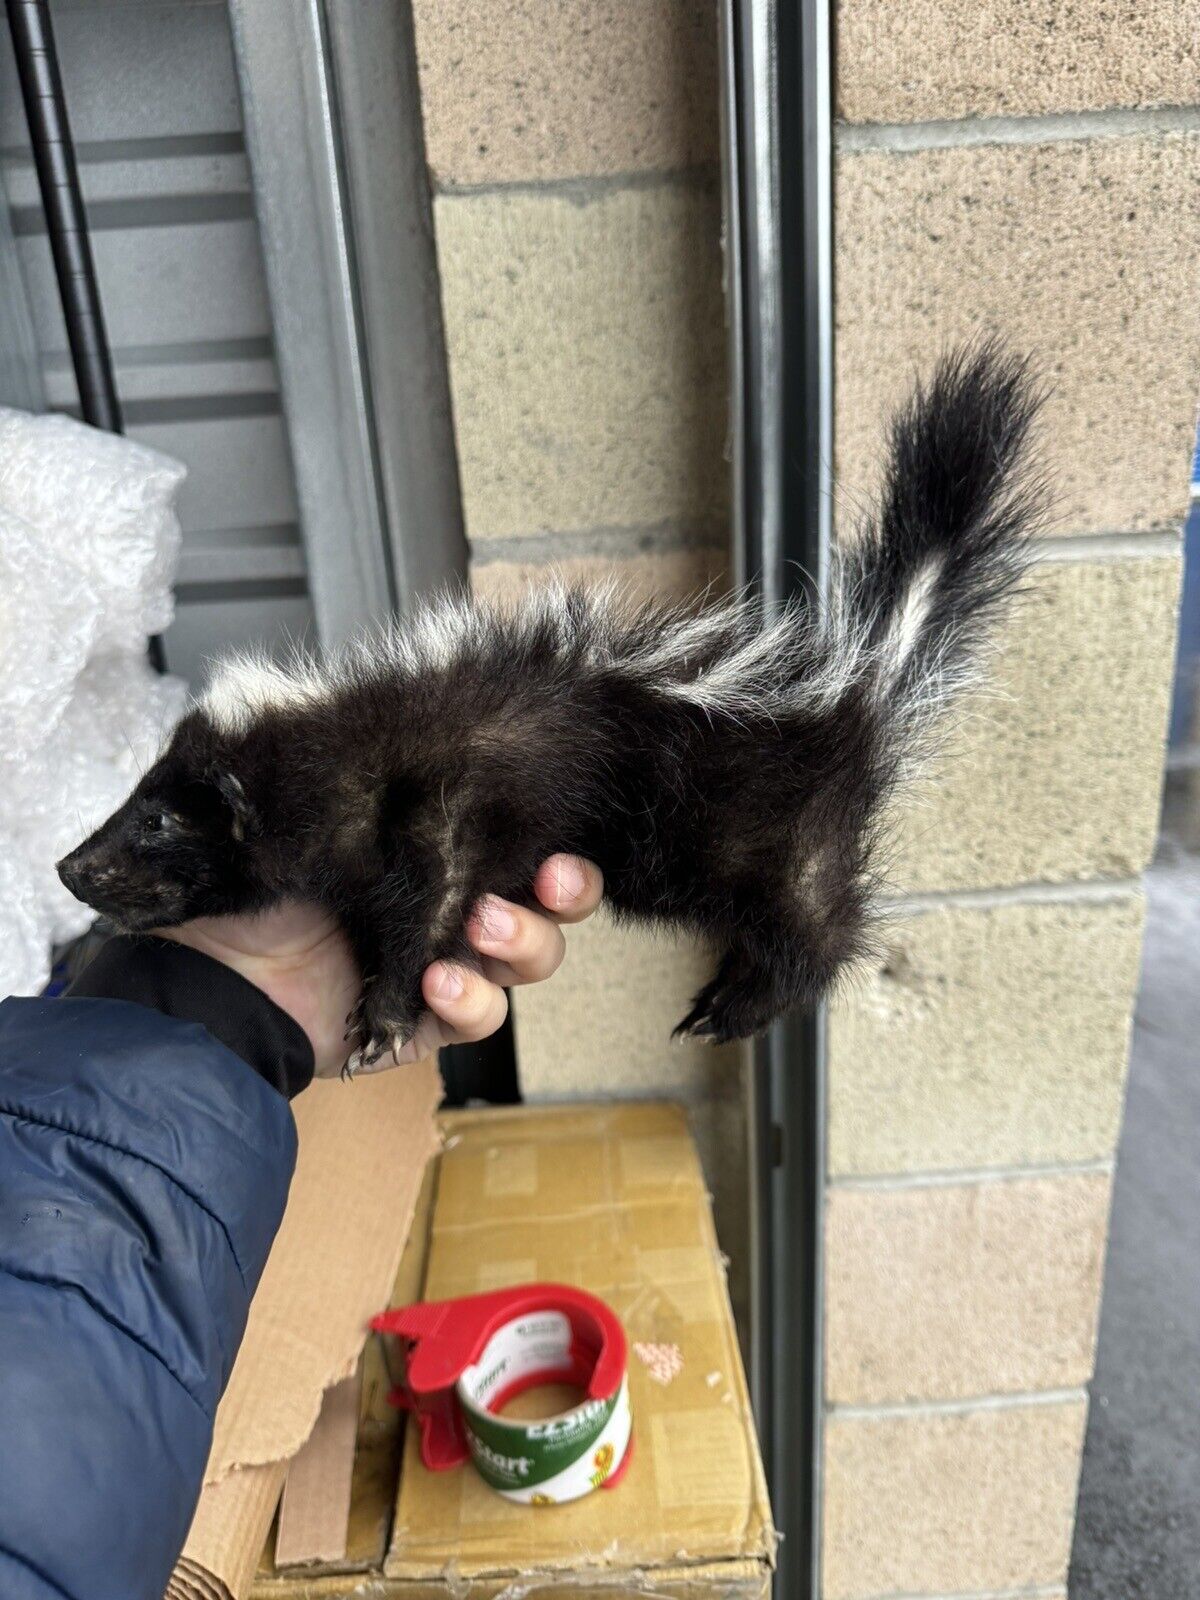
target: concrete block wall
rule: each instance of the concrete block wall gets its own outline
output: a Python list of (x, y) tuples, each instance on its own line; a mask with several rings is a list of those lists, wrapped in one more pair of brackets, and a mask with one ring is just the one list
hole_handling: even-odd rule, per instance
[(1200, 123), (1195, 18), (1175, 0), (1119, 8), (1094, 0), (1072, 5), (842, 0), (837, 12), (836, 253), (837, 469), (850, 501), (876, 471), (879, 415), (933, 350), (983, 325), (1034, 352), (1053, 389), (1043, 428), (1044, 458), (1058, 490), (1054, 522), (997, 663), (996, 690), (977, 699), (917, 802), (897, 818), (894, 913), (881, 959), (830, 1016), (823, 1564), (824, 1600), (1064, 1594), (1141, 932), (1140, 874), (1152, 846), (1158, 806), (1190, 439), (1200, 387), (1196, 264), (1200, 257)]
[[(415, 0), (418, 57), (473, 585), (482, 595), (508, 597), (554, 568), (574, 578), (618, 576), (636, 592), (683, 597), (723, 581), (728, 565), (725, 332), (722, 286), (716, 12), (713, 0)], [(745, 1267), (739, 1052), (670, 1043), (670, 1032), (707, 974), (708, 958), (690, 942), (616, 929), (601, 918), (570, 932), (567, 961), (553, 983), (516, 994), (514, 1010), (523, 1086), (530, 1097), (669, 1094), (689, 1104), (717, 1201), (719, 1226), (737, 1278)]]

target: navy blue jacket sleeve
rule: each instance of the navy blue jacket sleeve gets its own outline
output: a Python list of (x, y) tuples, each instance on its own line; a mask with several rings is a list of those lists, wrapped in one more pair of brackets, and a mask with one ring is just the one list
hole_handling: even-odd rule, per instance
[(282, 1215), (295, 1158), (295, 1127), (285, 1095), (208, 1028), (127, 999), (6, 1000), (0, 1007), (0, 1596), (16, 1600), (159, 1600), (190, 1523), (209, 1451), (214, 1413), (243, 1333), (248, 1307)]

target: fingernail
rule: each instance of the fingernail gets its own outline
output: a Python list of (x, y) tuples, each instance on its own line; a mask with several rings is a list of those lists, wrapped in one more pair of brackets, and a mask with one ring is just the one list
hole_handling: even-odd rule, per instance
[(473, 919), (476, 940), (480, 943), (497, 944), (509, 941), (516, 933), (516, 918), (506, 903), (492, 896), (487, 896), (478, 903)]
[(436, 997), (444, 999), (453, 999), (462, 994), (464, 985), (462, 977), (458, 970), (449, 965), (438, 963), (439, 969), (435, 989)]
[(584, 870), (580, 861), (574, 857), (566, 856), (558, 859), (555, 865), (556, 886), (555, 897), (555, 906), (560, 907), (571, 904), (578, 899), (584, 890), (586, 879)]

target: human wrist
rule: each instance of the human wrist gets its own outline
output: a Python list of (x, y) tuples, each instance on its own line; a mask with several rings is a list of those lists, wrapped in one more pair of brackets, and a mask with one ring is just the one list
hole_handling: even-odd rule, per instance
[(224, 962), (189, 937), (173, 938), (147, 934), (113, 936), (76, 978), (65, 995), (66, 1000), (108, 999), (131, 1002), (180, 1021), (197, 1023), (289, 1099), (309, 1084), (315, 1067), (311, 1041), (296, 1019), (232, 963)]

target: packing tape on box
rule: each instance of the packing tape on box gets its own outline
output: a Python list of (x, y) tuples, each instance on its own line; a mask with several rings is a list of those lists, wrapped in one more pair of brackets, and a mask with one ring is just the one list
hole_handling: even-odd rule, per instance
[[(382, 1313), (371, 1322), (375, 1331), (396, 1336), (404, 1351), (405, 1373), (389, 1398), (414, 1414), (420, 1428), (422, 1461), (430, 1470), (444, 1470), (471, 1459), (483, 1480), (507, 1499), (535, 1505), (563, 1504), (618, 1481), (630, 1459), (632, 1436), (625, 1337), (618, 1318), (602, 1300), (576, 1288), (554, 1284), (531, 1284), (480, 1295), (414, 1305)], [(556, 1416), (532, 1421), (499, 1415), (513, 1397), (533, 1387), (561, 1382), (583, 1389), (583, 1401)]]

